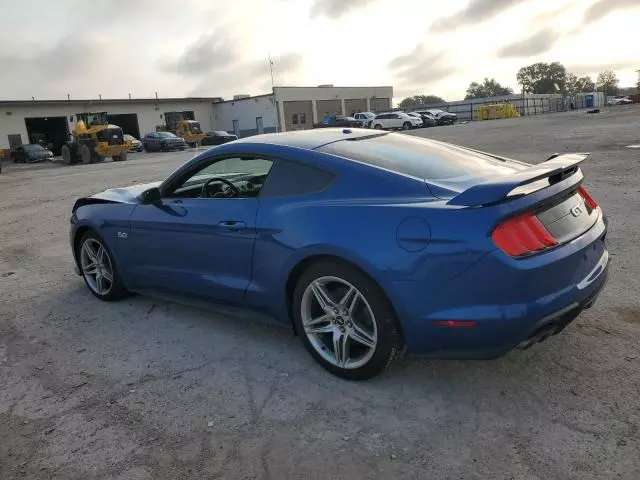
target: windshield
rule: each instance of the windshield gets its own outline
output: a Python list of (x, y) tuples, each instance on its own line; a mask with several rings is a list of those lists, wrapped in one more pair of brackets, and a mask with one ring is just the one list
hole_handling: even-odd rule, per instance
[(46, 150), (40, 145), (34, 144), (28, 144), (23, 146), (24, 150), (28, 152), (35, 152), (42, 151)]
[(505, 174), (513, 172), (513, 168), (503, 161), (459, 147), (417, 137), (400, 134), (382, 134), (355, 141), (339, 141), (322, 146), (317, 150), (355, 160), (367, 164), (422, 179), (451, 179), (461, 177), (478, 177), (488, 174)]
[(124, 136), (125, 140), (131, 141), (135, 141), (136, 140), (135, 137), (132, 136), (128, 134), (125, 134)]
[(157, 132), (158, 136), (162, 138), (177, 138), (175, 137), (177, 136), (170, 132)]
[(223, 136), (229, 136), (229, 133), (224, 131), (214, 131), (209, 133), (212, 135)]

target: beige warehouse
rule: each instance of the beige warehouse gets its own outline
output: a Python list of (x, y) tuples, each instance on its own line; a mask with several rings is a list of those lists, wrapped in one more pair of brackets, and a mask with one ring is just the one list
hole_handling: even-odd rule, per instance
[(316, 87), (274, 87), (273, 94), (278, 110), (278, 121), (282, 131), (306, 129), (312, 128), (314, 123), (318, 123), (326, 114), (337, 114), (350, 115), (363, 111), (382, 111), (392, 108), (393, 87), (389, 86), (339, 87), (329, 85), (324, 85)]

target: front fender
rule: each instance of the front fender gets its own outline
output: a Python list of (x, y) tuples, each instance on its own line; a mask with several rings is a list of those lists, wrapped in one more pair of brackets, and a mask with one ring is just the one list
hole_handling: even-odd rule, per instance
[(72, 252), (76, 267), (79, 272), (79, 266), (75, 248), (80, 237), (88, 230), (93, 230), (101, 237), (115, 258), (118, 271), (126, 285), (127, 268), (130, 264), (132, 252), (129, 218), (136, 205), (117, 203), (97, 203), (79, 207), (73, 214), (70, 221), (70, 240)]

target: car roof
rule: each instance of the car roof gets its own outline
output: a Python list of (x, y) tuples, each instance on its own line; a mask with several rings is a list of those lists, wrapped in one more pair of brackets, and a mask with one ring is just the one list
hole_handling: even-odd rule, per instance
[(346, 139), (350, 139), (361, 138), (374, 135), (379, 135), (381, 132), (373, 132), (369, 129), (347, 128), (324, 128), (320, 129), (315, 129), (257, 135), (238, 140), (233, 143), (269, 144), (293, 147), (312, 150), (326, 144)]

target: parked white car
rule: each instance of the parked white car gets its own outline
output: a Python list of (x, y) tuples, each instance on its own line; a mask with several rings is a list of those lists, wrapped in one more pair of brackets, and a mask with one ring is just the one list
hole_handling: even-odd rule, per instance
[(400, 112), (395, 112), (391, 113), (378, 114), (371, 122), (370, 128), (377, 129), (399, 129), (408, 130), (412, 128), (417, 128), (422, 127), (423, 123), (421, 119), (407, 115), (406, 113)]
[(616, 96), (612, 98), (611, 98), (607, 101), (607, 105), (613, 106), (614, 105), (624, 105), (633, 103), (633, 101), (626, 96)]
[(354, 115), (354, 118), (362, 122), (365, 128), (369, 128), (372, 121), (376, 116), (374, 113), (370, 112), (359, 112)]

